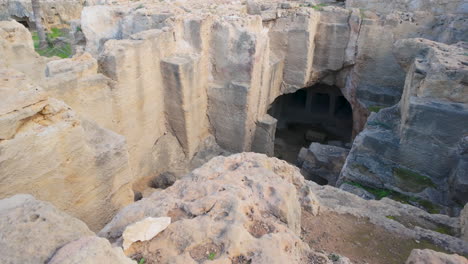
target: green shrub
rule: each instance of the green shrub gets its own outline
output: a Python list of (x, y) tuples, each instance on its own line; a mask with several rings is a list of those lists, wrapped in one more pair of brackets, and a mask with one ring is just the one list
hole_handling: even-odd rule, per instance
[(71, 57), (72, 53), (72, 49), (70, 44), (66, 43), (62, 45), (55, 45), (51, 42), (56, 39), (63, 36), (63, 32), (59, 29), (55, 28), (52, 28), (50, 33), (47, 34), (48, 45), (49, 46), (41, 50), (39, 47), (39, 38), (36, 31), (32, 33), (32, 38), (34, 43), (34, 47), (37, 53), (41, 55), (41, 56), (50, 57), (57, 56), (61, 58), (67, 58)]
[(208, 254), (208, 259), (210, 260), (214, 260), (216, 256), (216, 253), (214, 252), (212, 252)]

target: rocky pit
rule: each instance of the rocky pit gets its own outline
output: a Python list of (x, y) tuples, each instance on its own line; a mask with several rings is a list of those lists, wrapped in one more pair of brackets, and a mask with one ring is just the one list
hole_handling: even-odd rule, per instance
[[(0, 263), (234, 263), (444, 263), (468, 263), (468, 173), (468, 42), (468, 8), (465, 1), (420, 0), (270, 1), (195, 0), (191, 1), (41, 1), (42, 21), (48, 32), (49, 47), (38, 50), (35, 20), (30, 1), (0, 0), (0, 199)], [(171, 223), (153, 238), (122, 248), (126, 228), (149, 217), (170, 217)]]

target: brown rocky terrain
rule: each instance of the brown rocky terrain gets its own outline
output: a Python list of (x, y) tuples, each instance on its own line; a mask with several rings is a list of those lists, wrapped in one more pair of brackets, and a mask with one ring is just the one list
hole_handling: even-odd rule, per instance
[[(0, 200), (0, 263), (244, 263), (440, 263), (467, 263), (468, 141), (468, 26), (466, 2), (458, 0), (357, 0), (335, 1), (331, 0), (267, 1), (200, 0), (86, 1), (41, 0), (42, 21), (47, 31), (47, 50), (39, 50), (30, 0), (0, 0)], [(58, 47), (67, 47), (70, 51), (50, 55)]]

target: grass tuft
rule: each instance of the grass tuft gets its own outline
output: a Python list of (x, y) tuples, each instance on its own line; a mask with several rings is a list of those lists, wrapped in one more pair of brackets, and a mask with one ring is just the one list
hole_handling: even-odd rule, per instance
[(48, 47), (41, 49), (39, 47), (39, 38), (36, 31), (32, 33), (32, 38), (34, 43), (34, 47), (37, 53), (42, 56), (49, 57), (57, 56), (61, 58), (67, 58), (71, 57), (72, 53), (72, 49), (70, 44), (66, 43), (62, 45), (54, 45), (53, 42), (60, 37), (64, 37), (64, 32), (57, 28), (51, 28), (51, 32), (47, 33), (47, 37)]
[(355, 182), (347, 181), (346, 183), (363, 189), (367, 191), (375, 196), (377, 200), (387, 197), (396, 201), (406, 204), (408, 204), (422, 208), (428, 212), (434, 214), (440, 213), (441, 208), (437, 205), (427, 200), (420, 198), (403, 194), (398, 192), (387, 189), (381, 188), (377, 188), (365, 186)]
[(372, 106), (368, 107), (368, 110), (371, 112), (378, 112), (382, 109), (387, 107), (385, 106)]
[(393, 176), (397, 178), (399, 181), (398, 187), (405, 191), (416, 192), (420, 192), (429, 187), (435, 188), (436, 186), (430, 178), (408, 169), (402, 168), (393, 168)]
[(216, 256), (216, 253), (214, 252), (212, 252), (208, 254), (208, 259), (210, 260), (214, 260)]

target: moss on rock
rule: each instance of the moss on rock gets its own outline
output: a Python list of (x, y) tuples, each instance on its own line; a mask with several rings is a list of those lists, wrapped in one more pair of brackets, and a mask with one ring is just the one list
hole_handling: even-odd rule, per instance
[(402, 168), (393, 168), (393, 175), (397, 180), (397, 186), (404, 191), (413, 192), (417, 193), (422, 191), (427, 188), (436, 187), (436, 186), (429, 177), (424, 176), (418, 173), (408, 169)]

